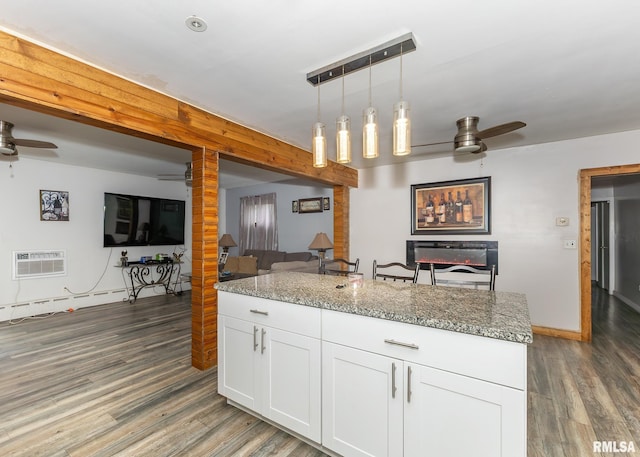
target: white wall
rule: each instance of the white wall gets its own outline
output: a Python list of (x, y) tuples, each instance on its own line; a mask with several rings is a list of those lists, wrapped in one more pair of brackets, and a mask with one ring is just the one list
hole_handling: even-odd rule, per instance
[[(499, 273), (496, 290), (521, 292), (527, 295), (532, 323), (539, 326), (577, 331), (580, 327), (579, 270), (579, 250), (563, 249), (563, 239), (578, 240), (579, 183), (579, 169), (640, 162), (640, 154), (628, 145), (639, 144), (640, 130), (533, 146), (489, 151), (483, 161), (457, 162), (451, 157), (425, 160), (361, 170), (359, 188), (351, 190), (350, 259), (360, 258), (361, 271), (370, 276), (372, 261), (405, 261), (405, 240), (410, 239), (486, 239), (499, 241)], [(492, 234), (484, 236), (412, 236), (410, 224), (410, 185), (415, 184), (476, 177), (492, 176)], [(557, 228), (554, 220), (559, 216), (570, 217), (570, 226)], [(420, 282), (428, 282), (423, 270)]]
[[(279, 250), (289, 252), (309, 251), (308, 247), (316, 233), (325, 232), (333, 242), (333, 189), (315, 185), (304, 185), (297, 180), (292, 183), (284, 182), (264, 184), (226, 190), (226, 232), (231, 234), (238, 245), (239, 239), (240, 198), (249, 195), (260, 195), (275, 192), (277, 200), (277, 210)], [(291, 212), (292, 200), (314, 197), (330, 197), (330, 210), (317, 213), (295, 213)], [(238, 247), (229, 249), (230, 255), (238, 255)], [(332, 258), (332, 251), (328, 251), (327, 257)]]
[[(31, 315), (118, 301), (126, 297), (121, 269), (113, 267), (119, 262), (121, 248), (103, 248), (103, 208), (104, 192), (111, 192), (186, 200), (185, 244), (188, 248), (184, 258), (183, 272), (191, 272), (191, 200), (190, 189), (180, 182), (160, 181), (156, 179), (35, 160), (21, 156), (10, 169), (7, 161), (0, 162), (0, 193), (3, 197), (3, 214), (0, 218), (0, 321)], [(33, 279), (12, 280), (12, 252), (16, 250), (66, 250), (67, 276)], [(69, 191), (70, 218), (68, 222), (40, 222), (39, 189)], [(174, 246), (157, 247), (127, 247), (131, 259), (160, 252), (172, 254)], [(140, 296), (164, 293), (163, 288), (147, 288)], [(65, 291), (64, 287), (68, 288), (72, 293)]]
[(630, 306), (640, 311), (640, 183), (637, 176), (628, 176), (617, 180), (614, 187), (615, 201), (614, 205), (615, 211), (615, 245), (616, 259), (615, 268), (617, 272), (612, 288), (614, 288), (614, 294)]

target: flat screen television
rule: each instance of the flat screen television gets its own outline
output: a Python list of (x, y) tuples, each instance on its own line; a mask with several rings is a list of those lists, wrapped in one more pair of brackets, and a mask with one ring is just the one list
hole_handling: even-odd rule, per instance
[(185, 201), (177, 200), (112, 193), (104, 193), (104, 247), (139, 246), (170, 245), (184, 244), (185, 212)]

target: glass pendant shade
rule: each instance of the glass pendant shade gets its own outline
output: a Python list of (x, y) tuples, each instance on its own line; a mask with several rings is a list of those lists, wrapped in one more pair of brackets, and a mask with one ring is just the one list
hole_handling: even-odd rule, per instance
[(377, 112), (374, 107), (368, 107), (363, 112), (363, 158), (377, 158), (379, 154), (378, 151), (378, 133)]
[(411, 128), (409, 102), (402, 100), (394, 105), (393, 130), (393, 155), (400, 156), (411, 154)]
[(336, 136), (337, 156), (336, 162), (340, 163), (349, 163), (351, 160), (351, 143), (350, 122), (350, 118), (345, 115), (341, 115), (337, 120), (336, 124), (337, 130)]
[(312, 131), (312, 144), (313, 166), (317, 168), (327, 167), (327, 147), (325, 125), (320, 122), (314, 124)]

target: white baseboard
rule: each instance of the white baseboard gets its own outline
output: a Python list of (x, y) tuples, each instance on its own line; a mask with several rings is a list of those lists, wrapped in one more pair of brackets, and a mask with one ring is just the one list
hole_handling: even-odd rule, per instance
[(635, 310), (640, 313), (640, 304), (636, 303), (628, 298), (617, 291), (613, 291), (613, 295), (629, 306)]
[[(122, 301), (128, 301), (129, 295), (127, 288), (109, 290), (97, 291), (84, 294), (73, 294), (64, 296), (35, 299), (31, 301), (10, 304), (0, 305), (0, 322), (21, 320), (21, 319), (39, 316), (45, 316), (52, 313), (59, 313), (82, 308), (95, 306)], [(163, 286), (146, 288), (141, 291), (138, 298), (160, 295), (165, 293)], [(191, 285), (188, 281), (177, 284), (177, 292), (186, 291), (191, 290)]]

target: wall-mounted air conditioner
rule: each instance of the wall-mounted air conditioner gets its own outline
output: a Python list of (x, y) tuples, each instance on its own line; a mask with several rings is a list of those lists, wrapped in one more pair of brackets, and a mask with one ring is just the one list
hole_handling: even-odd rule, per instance
[(24, 279), (37, 278), (66, 275), (66, 250), (40, 250), (38, 251), (13, 251), (13, 280)]

